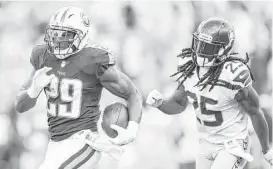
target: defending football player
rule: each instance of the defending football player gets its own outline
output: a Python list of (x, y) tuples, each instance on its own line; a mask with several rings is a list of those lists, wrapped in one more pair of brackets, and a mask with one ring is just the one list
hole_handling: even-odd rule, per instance
[[(100, 150), (110, 154), (115, 152), (120, 153), (120, 145), (128, 144), (135, 139), (142, 112), (142, 101), (141, 96), (137, 89), (128, 77), (115, 68), (115, 59), (113, 55), (106, 50), (96, 47), (92, 47), (88, 45), (88, 34), (90, 26), (90, 21), (87, 15), (81, 9), (74, 7), (65, 7), (58, 10), (52, 17), (46, 30), (45, 37), (46, 44), (34, 47), (30, 60), (34, 68), (31, 77), (23, 87), (18, 95), (16, 103), (16, 108), (18, 112), (24, 112), (34, 107), (38, 98), (40, 93), (44, 90), (47, 97), (47, 110), (50, 139), (44, 162), (39, 169), (66, 169), (70, 168), (93, 169), (100, 157)], [(101, 96), (101, 92), (103, 88), (120, 97), (126, 99), (129, 112), (129, 123), (127, 129), (119, 128), (117, 125), (112, 128), (118, 131), (118, 136), (108, 142), (100, 137), (97, 132), (97, 122), (100, 116), (99, 104)]]
[(259, 103), (258, 95), (252, 86), (252, 75), (250, 69), (246, 64), (249, 59), (242, 59), (237, 53), (233, 53), (235, 34), (234, 30), (230, 23), (220, 18), (209, 18), (201, 23), (193, 36), (192, 44), (191, 48), (183, 49), (181, 54), (178, 55), (179, 60), (178, 72), (171, 76), (179, 75), (179, 85), (170, 98), (163, 98), (162, 94), (155, 90), (150, 93), (147, 98), (146, 103), (157, 108), (163, 112), (170, 115), (180, 113), (184, 111), (188, 103), (192, 103), (195, 110), (197, 125), (200, 136), (199, 143), (199, 154), (196, 160), (196, 169), (226, 169), (243, 168), (247, 161), (252, 161), (253, 157), (249, 153), (250, 146), (248, 132), (248, 119), (251, 119), (260, 142), (265, 160), (272, 164), (272, 158), (273, 152), (269, 145), (269, 138), (268, 127)]

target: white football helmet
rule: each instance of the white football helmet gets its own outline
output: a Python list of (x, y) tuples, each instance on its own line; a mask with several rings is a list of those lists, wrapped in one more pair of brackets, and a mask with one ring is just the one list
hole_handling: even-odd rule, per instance
[(56, 56), (57, 58), (62, 59), (66, 58), (71, 55), (77, 53), (87, 45), (89, 37), (90, 21), (88, 15), (82, 11), (82, 9), (75, 7), (63, 7), (56, 12), (51, 18), (47, 28), (46, 27), (45, 40), (49, 48), (49, 52)]

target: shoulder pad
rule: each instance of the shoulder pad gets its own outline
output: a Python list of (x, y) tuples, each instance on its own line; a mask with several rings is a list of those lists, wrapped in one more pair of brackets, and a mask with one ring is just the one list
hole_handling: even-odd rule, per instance
[(97, 45), (95, 46), (87, 46), (84, 50), (84, 62), (83, 60), (85, 67), (84, 65), (83, 71), (89, 74), (94, 73), (99, 77), (111, 66), (115, 65), (115, 56), (110, 52), (104, 49), (103, 49)]
[(91, 46), (87, 46), (87, 50), (88, 49), (92, 50), (90, 52), (91, 57), (95, 60), (96, 63), (101, 64), (105, 64), (114, 65), (116, 61), (115, 59), (115, 55), (107, 48), (100, 45), (89, 45)]
[(102, 45), (96, 44), (92, 44), (94, 45), (90, 45), (90, 47), (97, 49), (103, 50), (108, 52), (111, 53), (111, 50), (107, 47)]
[(223, 67), (222, 74), (221, 72), (220, 79), (221, 79), (233, 85), (239, 86), (237, 88), (237, 89), (241, 89), (248, 86), (252, 84), (252, 79), (250, 73), (250, 71), (247, 66), (243, 63), (239, 61), (229, 61), (231, 62), (226, 62)]

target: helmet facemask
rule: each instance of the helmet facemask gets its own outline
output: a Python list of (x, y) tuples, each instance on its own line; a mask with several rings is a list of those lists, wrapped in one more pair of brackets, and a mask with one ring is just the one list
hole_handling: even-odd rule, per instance
[(57, 58), (62, 59), (66, 58), (71, 55), (76, 53), (79, 51), (79, 47), (82, 41), (86, 36), (86, 34), (83, 34), (82, 31), (69, 28), (62, 27), (60, 28), (55, 26), (55, 27), (50, 26), (50, 27), (46, 29), (45, 40), (49, 48), (49, 52), (55, 55)]
[(191, 47), (193, 54), (193, 58), (197, 65), (201, 67), (207, 67), (216, 66), (223, 62), (228, 54), (224, 43), (218, 42), (212, 42), (210, 38), (201, 38), (196, 35), (197, 34), (193, 34), (192, 47)]

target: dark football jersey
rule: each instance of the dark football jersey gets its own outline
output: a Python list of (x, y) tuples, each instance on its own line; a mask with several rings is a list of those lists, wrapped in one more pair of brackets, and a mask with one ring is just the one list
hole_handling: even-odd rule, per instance
[(100, 116), (99, 103), (101, 96), (102, 86), (99, 79), (100, 77), (108, 67), (115, 64), (115, 58), (106, 50), (95, 47), (86, 47), (79, 52), (65, 59), (58, 59), (47, 51), (47, 45), (39, 45), (34, 48), (31, 57), (30, 61), (33, 66), (37, 70), (46, 66), (54, 68), (47, 74), (55, 74), (56, 78), (52, 79), (50, 83), (44, 90), (47, 97), (47, 109), (50, 138), (55, 141), (59, 141), (67, 138), (78, 131), (85, 129), (90, 129), (93, 131), (97, 131), (97, 122)]

